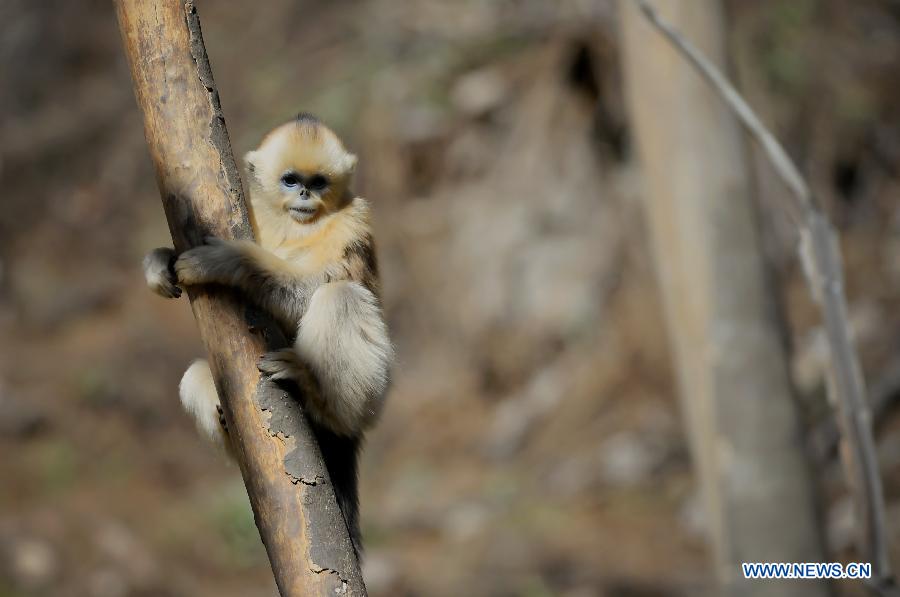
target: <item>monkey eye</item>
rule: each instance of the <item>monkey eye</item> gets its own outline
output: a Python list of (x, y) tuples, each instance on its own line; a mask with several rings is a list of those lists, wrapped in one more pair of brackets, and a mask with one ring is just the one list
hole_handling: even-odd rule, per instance
[(297, 186), (300, 181), (298, 176), (293, 173), (285, 173), (281, 178), (281, 183), (287, 187), (293, 187)]
[(309, 179), (307, 186), (311, 189), (316, 190), (320, 190), (325, 188), (328, 184), (328, 179), (324, 176), (320, 174), (316, 174)]

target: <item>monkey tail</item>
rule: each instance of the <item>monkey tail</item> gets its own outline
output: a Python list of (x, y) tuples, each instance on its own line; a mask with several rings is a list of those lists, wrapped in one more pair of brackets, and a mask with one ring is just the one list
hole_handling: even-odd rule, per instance
[(363, 552), (359, 522), (358, 471), (358, 461), (362, 438), (338, 435), (312, 420), (309, 420), (319, 445), (336, 497), (350, 536), (357, 558), (361, 559)]

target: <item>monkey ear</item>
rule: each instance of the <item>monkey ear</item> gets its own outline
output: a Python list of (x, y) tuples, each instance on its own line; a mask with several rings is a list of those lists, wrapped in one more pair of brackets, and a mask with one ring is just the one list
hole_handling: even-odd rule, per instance
[(344, 169), (347, 174), (351, 174), (354, 172), (358, 159), (356, 155), (350, 153), (346, 153), (344, 159)]
[(255, 178), (256, 170), (256, 165), (257, 151), (248, 151), (244, 156), (244, 160), (246, 168), (251, 177)]

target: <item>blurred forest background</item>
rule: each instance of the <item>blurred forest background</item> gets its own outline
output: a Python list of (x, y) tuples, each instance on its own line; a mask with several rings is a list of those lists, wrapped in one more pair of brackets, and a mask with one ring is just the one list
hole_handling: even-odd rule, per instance
[[(373, 200), (387, 314), (400, 359), (384, 420), (370, 435), (362, 467), (362, 513), (367, 552), (364, 573), (372, 596), (669, 596), (715, 594), (704, 513), (691, 467), (640, 199), (641, 182), (625, 112), (615, 4), (600, 0), (339, 0), (328, 2), (269, 0), (265, 2), (198, 2), (206, 43), (237, 155), (253, 148), (264, 132), (302, 110), (316, 113), (342, 133), (361, 159), (357, 190)], [(272, 596), (275, 589), (238, 471), (201, 440), (178, 404), (176, 387), (186, 364), (203, 352), (187, 301), (163, 301), (145, 288), (139, 264), (146, 250), (170, 243), (110, 1), (4, 0), (0, 5), (0, 515), (0, 597)], [(808, 176), (842, 235), (851, 317), (870, 390), (885, 405), (875, 422), (892, 538), (900, 544), (900, 376), (900, 4), (894, 0), (730, 0), (728, 38), (736, 79)], [(830, 417), (823, 392), (823, 337), (793, 252), (796, 241), (779, 211), (766, 210), (762, 222), (766, 249), (781, 290), (793, 377), (812, 449)], [(852, 560), (852, 517), (841, 470), (832, 451), (811, 449), (830, 559)], [(765, 206), (784, 201), (785, 193), (767, 166), (758, 166), (756, 183)]]

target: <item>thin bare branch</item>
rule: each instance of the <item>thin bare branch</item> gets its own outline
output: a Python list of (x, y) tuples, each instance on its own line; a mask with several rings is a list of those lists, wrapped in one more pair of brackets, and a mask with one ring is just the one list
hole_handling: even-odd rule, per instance
[[(891, 360), (869, 386), (869, 392), (868, 396), (874, 427), (876, 432), (890, 414), (900, 403), (900, 355)], [(817, 427), (811, 437), (811, 445), (816, 458), (823, 465), (828, 463), (837, 456), (841, 437), (837, 423), (833, 418), (829, 418)]]

